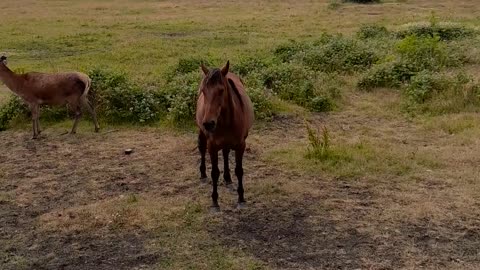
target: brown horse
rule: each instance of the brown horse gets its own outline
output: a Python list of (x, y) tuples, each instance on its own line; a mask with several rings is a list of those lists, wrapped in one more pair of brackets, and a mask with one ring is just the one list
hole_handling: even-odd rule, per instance
[(213, 186), (212, 199), (213, 203), (212, 208), (213, 211), (219, 211), (217, 186), (220, 173), (218, 166), (218, 152), (222, 149), (224, 160), (224, 179), (228, 187), (231, 187), (232, 182), (229, 170), (228, 157), (230, 150), (234, 149), (236, 165), (235, 171), (238, 181), (238, 208), (244, 207), (245, 203), (243, 184), (243, 172), (242, 161), (246, 145), (245, 140), (253, 123), (254, 115), (252, 103), (247, 95), (241, 79), (233, 73), (229, 73), (229, 62), (227, 61), (226, 65), (221, 69), (214, 68), (210, 70), (203, 65), (201, 66), (204, 76), (200, 84), (199, 91), (199, 96), (197, 101), (196, 122), (199, 129), (198, 146), (201, 156), (200, 174), (203, 182), (207, 177), (206, 172), (205, 157), (207, 149), (209, 153), (212, 165), (211, 177)]

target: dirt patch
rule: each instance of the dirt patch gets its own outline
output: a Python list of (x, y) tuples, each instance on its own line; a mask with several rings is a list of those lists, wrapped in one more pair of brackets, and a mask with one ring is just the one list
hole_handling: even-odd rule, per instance
[[(279, 202), (275, 204), (262, 205), (240, 213), (233, 213), (224, 217), (223, 223), (219, 226), (211, 229), (212, 234), (220, 236), (223, 240), (224, 244), (237, 247), (269, 263), (277, 269), (353, 269), (365, 266), (363, 258), (368, 258), (377, 251), (377, 247), (381, 244), (369, 234), (352, 227), (348, 228), (340, 221), (334, 219), (328, 211), (318, 211), (317, 207), (322, 198), (305, 197), (300, 200)], [(381, 255), (379, 259), (387, 261), (392, 266), (397, 265), (398, 259), (393, 251)]]

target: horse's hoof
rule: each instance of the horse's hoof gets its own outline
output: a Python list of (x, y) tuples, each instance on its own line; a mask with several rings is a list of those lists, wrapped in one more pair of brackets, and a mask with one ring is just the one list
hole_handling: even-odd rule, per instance
[(39, 139), (38, 138), (38, 136), (34, 136), (30, 139), (35, 140)]
[(238, 204), (237, 202), (237, 207), (235, 207), (239, 210), (244, 209), (247, 207), (246, 202), (239, 202)]
[(95, 133), (98, 133), (100, 130), (100, 128), (95, 128)]
[(220, 207), (218, 206), (211, 206), (209, 210), (211, 214), (212, 213), (219, 213), (220, 211)]

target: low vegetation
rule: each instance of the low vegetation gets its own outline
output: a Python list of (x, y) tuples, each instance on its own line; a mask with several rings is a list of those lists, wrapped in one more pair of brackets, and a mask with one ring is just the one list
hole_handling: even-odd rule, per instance
[[(477, 33), (472, 29), (461, 24), (438, 22), (432, 17), (431, 22), (404, 25), (395, 30), (388, 30), (385, 26), (374, 24), (362, 25), (354, 37), (325, 34), (311, 40), (287, 42), (274, 48), (270, 52), (244, 55), (233, 61), (232, 70), (243, 77), (255, 108), (256, 119), (270, 120), (275, 113), (272, 101), (277, 98), (296, 104), (314, 112), (326, 112), (337, 108), (342, 97), (342, 85), (339, 74), (359, 77), (357, 84), (359, 89), (389, 88), (400, 89), (405, 92), (407, 108), (409, 112), (439, 112), (460, 111), (477, 103), (478, 85), (474, 84), (471, 78), (458, 79), (462, 76), (443, 76), (446, 70), (463, 66), (468, 62), (467, 56), (450, 42), (471, 37)], [(100, 116), (104, 121), (146, 124), (165, 119), (177, 123), (192, 123), (194, 113), (198, 84), (201, 79), (199, 69), (200, 63), (211, 67), (222, 61), (214, 58), (190, 56), (180, 59), (158, 82), (142, 83), (132, 81), (126, 74), (103, 68), (95, 68), (88, 73), (93, 79), (92, 100)], [(23, 111), (22, 104), (12, 98), (0, 111), (0, 129), (6, 129), (10, 120)], [(56, 120), (65, 118), (70, 114), (64, 109), (47, 109), (42, 112), (44, 118)], [(438, 102), (448, 96), (451, 102)], [(462, 43), (464, 49), (474, 44)]]

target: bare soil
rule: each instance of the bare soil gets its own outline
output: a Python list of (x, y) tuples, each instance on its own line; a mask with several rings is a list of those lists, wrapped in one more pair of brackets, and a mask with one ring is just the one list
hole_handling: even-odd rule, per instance
[[(306, 148), (306, 138), (302, 119), (291, 116), (280, 117), (252, 132), (245, 160), (247, 208), (240, 211), (235, 209), (236, 195), (220, 188), (221, 214), (213, 215), (207, 211), (210, 201), (210, 187), (199, 183), (195, 134), (166, 131), (150, 128), (136, 131), (132, 129), (100, 134), (83, 131), (75, 136), (59, 135), (63, 131), (47, 128), (39, 140), (31, 141), (28, 131), (9, 131), (0, 133), (0, 259), (1, 269), (160, 269), (172, 254), (166, 246), (151, 247), (151, 243), (163, 241), (157, 225), (147, 225), (172, 216), (159, 211), (154, 219), (141, 219), (134, 213), (130, 213), (123, 222), (90, 224), (92, 220), (82, 209), (107, 202), (133, 194), (147, 199), (155, 209), (183, 206), (185, 201), (198, 201), (202, 206), (202, 225), (193, 234), (207, 234), (223, 249), (254, 258), (261, 267), (276, 269), (411, 269), (415, 268), (440, 269), (478, 269), (480, 265), (480, 213), (479, 209), (475, 151), (479, 148), (478, 140), (462, 145), (439, 130), (428, 131), (416, 124), (398, 117), (387, 119), (383, 116), (361, 116), (353, 109), (330, 115), (317, 115), (312, 118), (315, 124), (328, 124), (333, 135), (348, 140), (361, 135), (379, 139), (383, 143), (415, 149), (425, 148), (424, 152), (434, 155), (441, 165), (433, 168), (417, 167), (402, 176), (373, 172), (369, 175), (346, 177), (314, 170), (302, 170), (287, 162), (282, 163), (270, 158), (271, 152), (302, 142)], [(130, 156), (123, 153), (126, 147), (135, 150)], [(372, 127), (365, 130), (365, 122)]]

